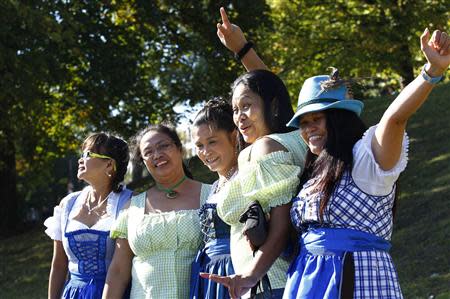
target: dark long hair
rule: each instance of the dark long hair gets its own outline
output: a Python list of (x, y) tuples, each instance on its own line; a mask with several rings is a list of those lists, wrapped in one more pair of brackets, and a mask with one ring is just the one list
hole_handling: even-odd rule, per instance
[(241, 84), (242, 84), (261, 97), (264, 103), (263, 118), (271, 133), (284, 133), (293, 131), (294, 129), (286, 126), (287, 122), (293, 117), (294, 113), (287, 89), (283, 82), (278, 76), (271, 72), (266, 70), (255, 70), (246, 73), (237, 78), (232, 85), (232, 93)]
[(352, 170), (353, 162), (353, 147), (358, 140), (361, 139), (366, 130), (366, 126), (362, 120), (354, 112), (341, 109), (329, 109), (323, 111), (326, 119), (327, 140), (321, 153), (317, 156), (313, 154), (308, 150), (306, 157), (305, 170), (302, 176), (301, 184), (305, 183), (310, 177), (317, 177), (318, 179), (315, 184), (316, 189), (322, 194), (321, 198), (319, 211), (321, 220), (323, 217), (324, 211), (335, 187), (339, 182), (345, 170)]
[[(131, 141), (132, 155), (132, 159), (137, 163), (143, 163), (143, 161), (140, 150), (140, 144), (142, 139), (145, 134), (152, 131), (163, 134), (170, 138), (172, 140), (179, 151), (182, 152), (182, 144), (180, 139), (175, 129), (171, 126), (167, 124), (152, 124), (142, 129), (132, 137)], [(188, 178), (192, 179), (193, 177), (191, 173), (183, 161), (182, 166), (185, 174)]]
[(96, 153), (108, 156), (114, 159), (116, 164), (116, 170), (113, 175), (112, 184), (112, 190), (117, 193), (121, 191), (122, 187), (120, 184), (124, 179), (126, 173), (129, 160), (129, 148), (127, 143), (122, 139), (108, 133), (100, 132), (102, 133), (94, 133), (88, 136), (84, 141), (81, 148), (84, 150), (89, 149)]

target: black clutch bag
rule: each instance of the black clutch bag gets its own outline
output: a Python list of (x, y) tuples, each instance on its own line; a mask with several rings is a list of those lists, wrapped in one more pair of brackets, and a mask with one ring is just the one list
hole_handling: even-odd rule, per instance
[(239, 216), (239, 222), (244, 224), (243, 233), (248, 239), (251, 244), (253, 251), (256, 252), (260, 246), (264, 244), (268, 234), (268, 222), (266, 219), (263, 209), (258, 201), (251, 201), (248, 205), (243, 213)]
[[(259, 247), (263, 245), (266, 240), (268, 233), (268, 222), (263, 211), (262, 207), (258, 201), (251, 201), (248, 205), (243, 213), (240, 215), (239, 220), (240, 223), (244, 223), (243, 234), (246, 235), (251, 245), (254, 256)], [(270, 297), (272, 297), (272, 290), (268, 276), (265, 274), (263, 278), (254, 286), (251, 289), (251, 294), (250, 298), (256, 298), (257, 290), (259, 287), (264, 294), (267, 291)]]

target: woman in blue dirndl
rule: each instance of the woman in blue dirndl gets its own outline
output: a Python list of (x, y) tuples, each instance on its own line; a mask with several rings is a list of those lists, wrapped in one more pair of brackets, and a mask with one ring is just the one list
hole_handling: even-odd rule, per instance
[(130, 199), (132, 192), (118, 185), (123, 179), (126, 172), (129, 159), (129, 152), (127, 143), (123, 140), (114, 136), (103, 133), (96, 133), (87, 137), (82, 146), (83, 153), (78, 162), (78, 178), (87, 182), (89, 185), (81, 191), (70, 194), (64, 198), (54, 210), (54, 215), (45, 220), (46, 232), (54, 241), (54, 249), (49, 281), (48, 298), (61, 298), (94, 299), (101, 298), (107, 272), (115, 247), (115, 242), (109, 236), (110, 227), (124, 205)]
[(405, 88), (388, 108), (377, 125), (366, 129), (359, 116), (363, 106), (362, 102), (354, 99), (348, 81), (342, 80), (335, 68), (331, 76), (315, 76), (306, 80), (300, 92), (297, 111), (288, 125), (299, 128), (302, 137), (309, 147), (301, 191), (294, 200), (291, 210), (291, 219), (298, 232), (300, 252), (288, 271), (288, 279), (283, 299), (330, 298), (403, 298), (398, 277), (389, 253), (393, 224), (393, 213), (397, 180), (407, 163), (408, 138), (405, 132), (407, 120), (425, 101), (428, 95), (450, 65), (450, 41), (446, 33), (435, 31), (431, 38), (427, 28), (421, 38), (422, 50), (428, 62), (423, 68), (421, 74)]
[(214, 99), (207, 102), (203, 108), (198, 112), (194, 120), (192, 136), (199, 158), (210, 170), (218, 173), (219, 179), (214, 182), (209, 197), (199, 212), (203, 235), (204, 247), (200, 249), (192, 266), (190, 298), (201, 299), (199, 298), (220, 299), (230, 298), (228, 290), (225, 286), (199, 276), (200, 272), (225, 276), (235, 274), (230, 255), (230, 227), (217, 214), (216, 205), (221, 199), (221, 189), (229, 180), (233, 179), (237, 171), (237, 132), (233, 122), (233, 114), (231, 105), (222, 100)]

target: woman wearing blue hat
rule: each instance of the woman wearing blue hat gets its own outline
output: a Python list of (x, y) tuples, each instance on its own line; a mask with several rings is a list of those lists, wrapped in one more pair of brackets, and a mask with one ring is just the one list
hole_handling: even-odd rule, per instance
[[(299, 128), (302, 136), (309, 148), (304, 174), (302, 178), (303, 188), (295, 199), (291, 211), (291, 220), (298, 230), (301, 248), (300, 253), (288, 271), (288, 280), (283, 298), (402, 298), (397, 274), (388, 251), (393, 227), (393, 211), (397, 178), (407, 165), (408, 138), (405, 133), (406, 121), (421, 106), (436, 83), (440, 81), (450, 62), (450, 39), (445, 32), (435, 31), (431, 37), (427, 28), (421, 38), (422, 51), (428, 61), (417, 78), (405, 88), (384, 114), (379, 124), (367, 130), (359, 117), (364, 103), (353, 98), (349, 82), (339, 78), (336, 69), (331, 76), (315, 76), (305, 81), (299, 96), (299, 104), (296, 114), (287, 125)], [(245, 39), (240, 28), (228, 22), (221, 9), (223, 24), (218, 24), (218, 34), (223, 44), (238, 55), (247, 70), (266, 67)]]
[(294, 200), (291, 210), (291, 219), (299, 234), (300, 244), (300, 253), (288, 271), (288, 280), (283, 298), (403, 298), (396, 271), (389, 253), (393, 224), (393, 214), (397, 178), (407, 165), (408, 138), (405, 131), (408, 119), (424, 102), (436, 83), (441, 80), (450, 63), (450, 40), (445, 32), (435, 31), (431, 37), (427, 28), (421, 38), (422, 50), (428, 62), (423, 68), (420, 75), (404, 89), (386, 111), (378, 124), (367, 130), (359, 117), (364, 103), (354, 99), (348, 82), (339, 78), (336, 70), (329, 76), (315, 76), (306, 80), (299, 95), (299, 105), (296, 113), (287, 125), (300, 128), (300, 134), (309, 147), (301, 191)]

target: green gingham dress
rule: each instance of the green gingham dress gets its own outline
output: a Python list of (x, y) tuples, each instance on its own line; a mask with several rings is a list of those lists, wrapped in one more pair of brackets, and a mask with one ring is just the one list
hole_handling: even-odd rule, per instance
[[(132, 262), (132, 285), (130, 298), (151, 298), (184, 299), (189, 297), (190, 277), (191, 264), (202, 242), (202, 237), (198, 209), (184, 210), (145, 214), (145, 207), (146, 191), (131, 198), (130, 208), (121, 214), (111, 232), (111, 238), (124, 238), (128, 240), (131, 249), (135, 255)], [(210, 185), (203, 184), (201, 189), (200, 206), (205, 202), (209, 193)]]
[[(242, 232), (243, 224), (238, 221), (239, 215), (243, 213), (248, 203), (254, 200), (258, 200), (267, 214), (272, 208), (289, 203), (296, 194), (299, 182), (299, 177), (303, 169), (307, 147), (301, 139), (298, 130), (288, 133), (266, 135), (282, 145), (289, 151), (279, 151), (270, 153), (261, 157), (256, 160), (250, 161), (250, 150), (244, 150), (239, 156), (238, 162), (239, 170), (237, 176), (222, 189), (223, 200), (218, 203), (217, 208), (218, 214), (225, 222), (231, 226), (230, 236), (232, 262), (236, 273), (242, 273), (252, 265), (253, 254)], [(286, 282), (286, 273), (289, 263), (279, 257), (269, 270), (268, 275), (272, 289), (284, 289)]]

